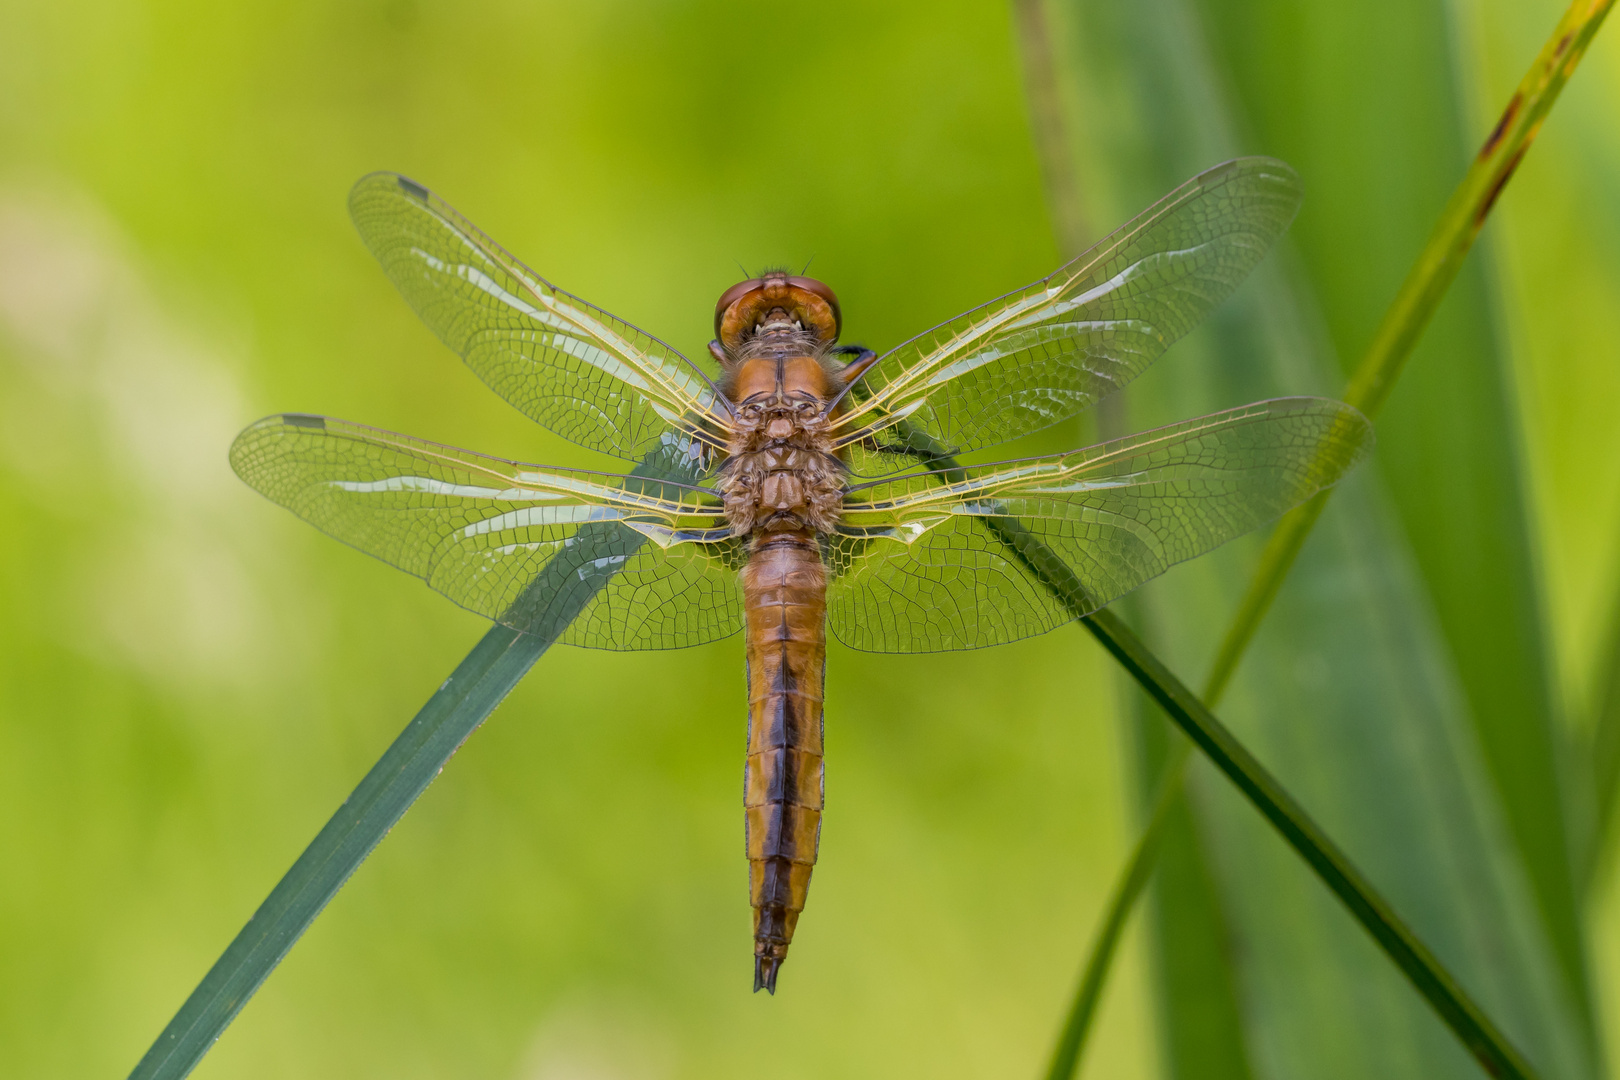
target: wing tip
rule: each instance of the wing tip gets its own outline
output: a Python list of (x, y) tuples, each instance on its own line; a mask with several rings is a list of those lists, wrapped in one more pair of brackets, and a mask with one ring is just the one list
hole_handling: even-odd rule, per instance
[(1302, 204), (1305, 192), (1303, 182), (1297, 170), (1287, 162), (1280, 159), (1262, 155), (1251, 155), (1233, 158), (1218, 164), (1200, 173), (1188, 182), (1188, 186), (1200, 190), (1210, 190), (1234, 181), (1245, 181), (1262, 185), (1271, 198), (1284, 200), (1290, 207), (1283, 229), (1290, 223)]
[(1313, 416), (1327, 418), (1332, 425), (1329, 430), (1340, 435), (1341, 442), (1352, 447), (1351, 464), (1346, 468), (1346, 472), (1370, 453), (1376, 442), (1376, 429), (1371, 419), (1353, 405), (1340, 399), (1322, 396), (1299, 395), (1267, 399), (1254, 404), (1264, 408), (1266, 414), (1273, 417), (1294, 416)]
[(1287, 162), (1281, 159), (1265, 155), (1246, 155), (1233, 158), (1212, 167), (1201, 175), (1212, 178), (1228, 173), (1249, 173), (1261, 175), (1274, 175), (1298, 185), (1300, 177), (1297, 170)]
[(249, 463), (255, 454), (262, 453), (268, 444), (264, 436), (268, 434), (272, 440), (277, 435), (286, 433), (288, 428), (324, 432), (327, 428), (327, 418), (321, 415), (297, 413), (279, 413), (267, 416), (245, 427), (234, 439), (227, 453), (227, 457), (234, 472), (256, 490), (263, 490), (249, 475), (253, 470)]

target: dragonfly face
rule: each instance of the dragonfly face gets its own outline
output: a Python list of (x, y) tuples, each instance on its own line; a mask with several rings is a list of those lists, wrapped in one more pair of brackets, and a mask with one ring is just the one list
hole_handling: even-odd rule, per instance
[(810, 334), (825, 347), (835, 343), (841, 329), (841, 314), (836, 296), (828, 286), (814, 279), (787, 275), (784, 271), (771, 271), (733, 286), (723, 293), (715, 308), (715, 337), (726, 350), (739, 349), (747, 338), (793, 330)]
[(492, 389), (538, 423), (584, 446), (637, 463), (629, 474), (570, 471), (512, 462), (325, 417), (278, 413), (247, 428), (231, 448), (232, 465), (248, 484), (339, 539), (417, 575), (455, 601), (519, 631), (598, 649), (678, 648), (745, 633), (750, 705), (745, 801), (757, 988), (772, 989), (807, 894), (822, 814), (822, 681), (827, 630), (852, 648), (895, 653), (978, 648), (1045, 632), (1097, 609), (1172, 566), (1266, 522), (1336, 481), (1368, 451), (1371, 427), (1354, 409), (1325, 399), (1291, 398), (1255, 403), (1063, 455), (965, 467), (953, 458), (1058, 424), (1134, 378), (1232, 291), (1287, 226), (1299, 204), (1298, 178), (1282, 162), (1250, 157), (1199, 174), (1053, 275), (956, 317), (882, 354), (835, 345), (843, 325), (836, 295), (816, 280), (773, 272), (731, 287), (716, 306), (713, 376), (661, 341), (549, 284), (416, 182), (377, 173), (356, 184), (349, 207), (362, 236), (416, 312)]

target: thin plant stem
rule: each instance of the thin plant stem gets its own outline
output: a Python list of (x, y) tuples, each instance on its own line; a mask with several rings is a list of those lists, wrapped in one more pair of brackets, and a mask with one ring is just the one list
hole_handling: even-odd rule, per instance
[(1067, 260), (1081, 253), (1081, 238), (1092, 235), (1076, 167), (1064, 132), (1067, 125), (1057, 73), (1057, 61), (1049, 47), (1052, 35), (1043, 0), (1013, 0), (1014, 25), (1020, 39), (1024, 70), (1025, 97), (1029, 103), (1033, 132), (1054, 229)]
[(1047, 1080), (1067, 1080), (1075, 1074), (1105, 984), (1107, 973), (1134, 904), (1150, 878), (1166, 823), (1181, 793), (1185, 764), (1191, 754), (1191, 742), (1177, 737), (1165, 763), (1149, 820), (1136, 841), (1125, 871), (1114, 887), (1102, 924), (1097, 931), (1083, 974), (1048, 1068)]

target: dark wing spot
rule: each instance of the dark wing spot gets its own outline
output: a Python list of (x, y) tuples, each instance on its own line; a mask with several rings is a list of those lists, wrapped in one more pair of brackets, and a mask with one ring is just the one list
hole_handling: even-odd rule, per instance
[(284, 423), (291, 426), (321, 430), (325, 430), (325, 420), (323, 416), (309, 414), (287, 413), (282, 418)]
[(428, 200), (429, 192), (427, 188), (404, 176), (397, 177), (399, 186), (409, 195), (424, 202)]

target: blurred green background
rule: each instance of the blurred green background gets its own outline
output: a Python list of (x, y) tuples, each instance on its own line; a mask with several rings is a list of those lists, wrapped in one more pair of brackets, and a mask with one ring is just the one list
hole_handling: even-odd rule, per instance
[[(1040, 275), (1185, 176), (1234, 152), (1273, 152), (1301, 169), (1308, 197), (1291, 242), (1230, 307), (1129, 393), (1132, 427), (1277, 393), (1332, 392), (1361, 351), (1453, 184), (1562, 8), (1542, 0), (1331, 4), (1209, 0), (763, 5), (711, 2), (219, 4), (0, 3), (0, 1074), (18, 1077), (122, 1076), (356, 781), (487, 625), (394, 570), (324, 538), (236, 482), (224, 454), (237, 429), (273, 410), (318, 411), (522, 460), (612, 468), (534, 427), (489, 392), (415, 320), (352, 233), (343, 196), (362, 173), (395, 168), (431, 186), (543, 275), (699, 356), (718, 292), (763, 263), (804, 264), (840, 292), (848, 339), (881, 347)], [(753, 994), (740, 804), (744, 712), (741, 643), (652, 655), (551, 651), (358, 873), (203, 1063), (199, 1077), (491, 1077), (538, 1080), (747, 1076), (1031, 1076), (1040, 1071), (1126, 844), (1161, 732), (1087, 636), (1074, 628), (988, 652), (915, 658), (829, 651), (828, 813), (813, 894), (775, 999)], [(1565, 93), (1381, 423), (1381, 457), (1330, 511), (1224, 711), (1551, 1076), (1602, 1075), (1602, 1031), (1620, 1025), (1620, 909), (1598, 836), (1590, 734), (1602, 706), (1620, 578), (1620, 55), (1611, 26)], [(1215, 777), (1196, 774), (1184, 832), (1166, 853), (1166, 882), (1115, 971), (1086, 1076), (1470, 1076), (1473, 1066), (1358, 931)], [(1133, 611), (1194, 684), (1253, 561), (1252, 543), (1171, 573)]]

